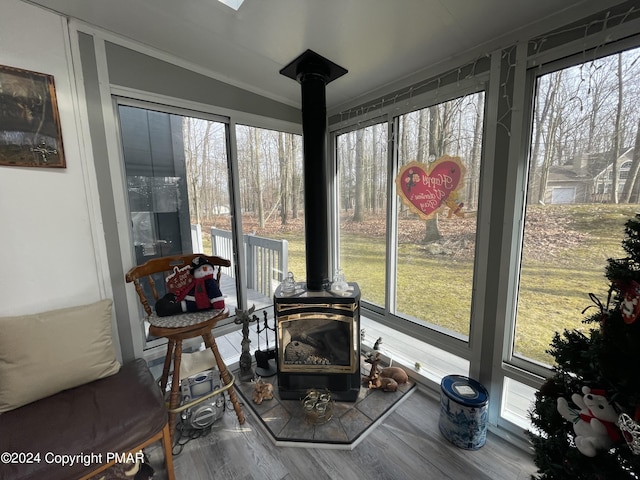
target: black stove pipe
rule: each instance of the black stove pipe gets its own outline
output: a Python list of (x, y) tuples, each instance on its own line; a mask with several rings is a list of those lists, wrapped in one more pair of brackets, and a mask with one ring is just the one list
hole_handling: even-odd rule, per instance
[(328, 269), (329, 263), (329, 223), (328, 209), (329, 187), (327, 147), (326, 85), (348, 71), (310, 50), (308, 50), (301, 55), (280, 71), (280, 73), (296, 80), (301, 84), (303, 144), (304, 187), (307, 289), (311, 291), (329, 290), (330, 282)]
[(327, 205), (328, 199), (328, 167), (326, 159), (327, 129), (325, 85), (325, 76), (315, 73), (303, 73), (298, 79), (301, 84), (302, 98), (304, 178), (305, 228), (307, 283), (307, 289), (313, 291), (328, 289), (329, 279), (328, 269), (329, 255), (327, 238), (329, 234)]

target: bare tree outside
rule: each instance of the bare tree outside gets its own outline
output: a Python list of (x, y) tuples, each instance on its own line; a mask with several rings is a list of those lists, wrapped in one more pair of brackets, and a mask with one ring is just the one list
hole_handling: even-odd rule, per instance
[(224, 140), (225, 128), (223, 124), (190, 117), (182, 117), (182, 139), (187, 177), (189, 209), (192, 223), (198, 224), (211, 221), (214, 226), (216, 217), (221, 211), (228, 211), (228, 197), (227, 154)]
[(567, 328), (583, 328), (580, 312), (588, 302), (585, 292), (601, 293), (602, 273), (600, 266), (615, 255), (624, 220), (637, 209), (640, 161), (640, 49), (633, 49), (540, 75), (537, 80), (529, 161), (528, 189), (518, 295), (516, 326), (513, 349), (515, 355), (546, 364), (552, 360), (545, 352), (545, 346), (550, 344), (554, 332)]
[[(638, 124), (640, 99), (640, 66), (638, 62), (640, 53), (638, 48), (539, 76), (535, 100), (533, 133), (530, 157), (529, 188), (528, 203), (559, 203), (553, 196), (553, 190), (563, 188), (558, 175), (563, 171), (570, 172), (585, 183), (578, 188), (577, 197), (563, 200), (563, 203), (627, 203), (631, 197), (631, 187), (636, 181), (637, 171), (619, 170), (624, 161), (621, 156), (627, 153), (632, 157)], [(625, 193), (624, 184), (630, 184)]]
[(364, 132), (360, 129), (356, 131), (355, 154), (355, 203), (354, 208), (353, 221), (360, 222), (364, 220), (365, 198), (365, 191), (366, 185), (364, 159)]
[[(397, 312), (451, 329), (462, 334), (468, 333), (468, 326), (455, 327), (439, 313), (439, 309), (425, 309), (423, 303), (438, 302), (437, 298), (411, 298), (411, 286), (415, 281), (429, 283), (428, 277), (434, 271), (420, 270), (425, 279), (415, 279), (414, 258), (433, 255), (425, 251), (425, 223), (442, 227), (437, 232), (437, 242), (432, 242), (434, 261), (442, 272), (447, 270), (447, 255), (454, 254), (464, 265), (465, 277), (471, 278), (473, 270), (473, 247), (475, 236), (475, 217), (480, 169), (484, 105), (484, 93), (476, 93), (402, 115), (397, 119), (398, 130), (394, 138), (399, 166), (421, 159), (426, 165), (443, 155), (460, 156), (469, 174), (460, 191), (460, 202), (465, 204), (466, 218), (458, 216), (428, 223), (410, 212), (404, 204), (398, 202), (397, 220), (398, 224), (397, 279)], [(340, 265), (349, 280), (359, 282), (364, 299), (375, 304), (385, 305), (385, 257), (388, 214), (386, 194), (389, 182), (396, 180), (387, 178), (388, 166), (388, 124), (380, 123), (351, 131), (337, 136), (338, 181), (340, 186)], [(471, 286), (462, 295), (470, 311)], [(358, 188), (363, 188), (364, 197), (357, 201)], [(471, 230), (471, 234), (453, 233), (457, 229)]]
[[(339, 262), (348, 280), (360, 283), (364, 301), (388, 307), (395, 313), (463, 337), (468, 335), (475, 262), (478, 201), (483, 160), (482, 156), (485, 92), (479, 91), (396, 116), (391, 123), (367, 124), (336, 136), (339, 231)], [(543, 362), (553, 331), (581, 322), (578, 313), (584, 308), (583, 291), (596, 291), (611, 244), (618, 244), (620, 218), (637, 209), (640, 190), (640, 48), (600, 58), (585, 58), (582, 63), (551, 71), (531, 70), (536, 80), (528, 158), (508, 158), (509, 162), (529, 162), (516, 324), (513, 354)], [(162, 253), (176, 238), (189, 235), (189, 223), (200, 225), (205, 235), (210, 227), (231, 230), (231, 215), (241, 214), (242, 235), (290, 240), (289, 264), (304, 265), (304, 235), (302, 142), (299, 135), (242, 125), (235, 125), (239, 198), (231, 209), (227, 124), (143, 109), (120, 106), (125, 133), (128, 183), (139, 251)], [(395, 183), (387, 174), (413, 161), (428, 164), (445, 155), (458, 156), (466, 170), (465, 182), (457, 192), (456, 209), (445, 208), (427, 223), (399, 201), (394, 212), (388, 212), (388, 193)], [(425, 286), (426, 295), (415, 295), (416, 286)], [(387, 265), (392, 265), (394, 278), (386, 278)], [(295, 276), (304, 280), (302, 269)]]

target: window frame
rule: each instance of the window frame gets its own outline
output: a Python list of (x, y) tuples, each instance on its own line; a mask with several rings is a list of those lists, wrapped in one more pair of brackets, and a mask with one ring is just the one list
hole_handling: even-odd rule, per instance
[[(389, 137), (388, 114), (371, 118), (365, 121), (356, 123), (334, 130), (330, 131), (329, 136), (330, 148), (327, 150), (330, 152), (329, 163), (329, 177), (336, 180), (330, 184), (330, 217), (331, 219), (329, 228), (330, 234), (330, 260), (331, 268), (330, 272), (334, 272), (341, 268), (340, 261), (340, 225), (339, 184), (338, 146), (337, 137), (346, 134), (378, 124), (387, 125), (387, 140)], [(383, 316), (385, 307), (361, 300), (361, 306), (366, 305), (369, 310)], [(388, 268), (388, 262), (389, 240), (387, 235), (386, 242), (385, 257), (386, 261), (385, 267)], [(387, 198), (387, 209), (389, 204), (389, 187), (387, 182), (386, 192)], [(387, 170), (388, 172), (389, 154), (387, 150)], [(387, 304), (386, 293), (385, 288), (385, 304)], [(385, 273), (385, 282), (388, 283), (387, 278)]]
[[(531, 155), (530, 145), (533, 127), (533, 119), (537, 81), (539, 77), (554, 72), (576, 66), (623, 51), (640, 47), (640, 34), (635, 36), (589, 49), (540, 64), (530, 59), (527, 63), (527, 69), (524, 89), (529, 100), (523, 105), (527, 123), (523, 124), (523, 128), (520, 136), (522, 145), (527, 148), (523, 158), (524, 163), (520, 177), (516, 179), (509, 179), (522, 186), (514, 204), (518, 206), (515, 211), (519, 220), (519, 227), (515, 231), (514, 241), (517, 249), (517, 258), (513, 263), (510, 274), (514, 276), (515, 287), (506, 311), (506, 316), (510, 319), (508, 335), (505, 335), (503, 362), (505, 372), (510, 373), (524, 383), (536, 387), (540, 385), (544, 379), (552, 376), (553, 368), (519, 356), (514, 353), (515, 332), (516, 328), (518, 296), (520, 284), (520, 276), (524, 238), (524, 221)], [(566, 44), (562, 50), (568, 49)]]
[[(222, 109), (212, 108), (208, 105), (137, 91), (121, 87), (112, 87), (110, 93), (113, 124), (113, 142), (117, 149), (117, 158), (110, 160), (113, 178), (114, 198), (120, 198), (115, 209), (115, 214), (119, 224), (129, 226), (118, 231), (118, 237), (123, 268), (125, 272), (136, 263), (130, 218), (131, 214), (128, 203), (127, 185), (118, 109), (121, 105), (216, 122), (225, 124), (225, 140), (227, 144), (227, 162), (229, 174), (230, 209), (234, 212), (240, 207), (240, 196), (236, 138), (236, 125), (240, 124), (253, 127), (275, 130), (293, 134), (301, 135), (303, 129), (300, 125), (260, 116)], [(146, 342), (141, 324), (140, 308), (136, 293), (132, 289), (126, 288), (127, 309), (136, 357), (142, 356), (153, 363), (164, 356), (164, 346), (167, 341), (155, 342)], [(236, 291), (239, 308), (247, 309), (246, 270), (244, 266), (242, 223), (241, 214), (232, 214), (232, 234), (234, 239), (236, 274)], [(217, 324), (215, 328), (222, 334), (236, 330), (235, 312), (230, 312), (230, 316)], [(197, 338), (185, 341), (184, 348), (197, 348), (200, 342)]]
[[(386, 117), (390, 142), (397, 131), (394, 116), (415, 109), (416, 102), (426, 105), (440, 96), (455, 96), (461, 86), (482, 85), (485, 91), (485, 120), (483, 136), (483, 173), (480, 186), (477, 250), (474, 284), (478, 287), (472, 302), (471, 331), (468, 344), (460, 345), (434, 333), (421, 335), (421, 339), (471, 360), (470, 375), (482, 377), (491, 390), (490, 405), (490, 423), (503, 427), (515, 437), (522, 437), (522, 429), (500, 418), (505, 377), (538, 388), (549, 373), (548, 369), (532, 369), (529, 363), (520, 364), (514, 361), (511, 350), (515, 313), (513, 301), (513, 279), (518, 279), (520, 246), (523, 210), (517, 208), (525, 190), (530, 142), (525, 141), (530, 131), (526, 103), (534, 100), (527, 84), (527, 72), (558, 62), (591, 54), (593, 47), (604, 56), (606, 51), (632, 48), (640, 45), (640, 20), (633, 19), (612, 27), (606, 27), (592, 35), (583, 31), (573, 34), (569, 31), (566, 42), (537, 54), (528, 54), (526, 40), (517, 49), (515, 79), (507, 79), (513, 89), (511, 111), (516, 112), (509, 127), (510, 140), (499, 139), (499, 121), (506, 112), (499, 107), (499, 98), (504, 95), (501, 60), (508, 48), (490, 53), (491, 68), (472, 77), (438, 87), (423, 94), (411, 96), (412, 89), (406, 89), (407, 94), (396, 102), (391, 92), (383, 107), (369, 109), (365, 102), (361, 116), (330, 124), (330, 144), (335, 145), (333, 138), (337, 129), (356, 126), (372, 117)], [(97, 152), (106, 151), (111, 172), (110, 185), (113, 197), (100, 200), (102, 216), (114, 216), (120, 225), (123, 220), (123, 189), (125, 185), (116, 147), (119, 130), (114, 127), (116, 105), (109, 105), (109, 99), (119, 96), (130, 101), (150, 102), (160, 106), (160, 112), (170, 108), (184, 109), (189, 113), (223, 115), (229, 118), (229, 153), (235, 158), (235, 123), (301, 134), (301, 125), (145, 92), (109, 84), (107, 63), (104, 57), (104, 40), (97, 39), (98, 76), (102, 81), (95, 97), (100, 99), (103, 111), (96, 115), (102, 117), (106, 138), (105, 145), (100, 145), (102, 138), (86, 140), (98, 144)], [(414, 335), (410, 326), (400, 319), (389, 318), (364, 303), (362, 313), (394, 329)], [(110, 231), (106, 233), (107, 241), (117, 238), (125, 272), (132, 261), (128, 252), (127, 231)], [(498, 265), (488, 265), (486, 258), (490, 241), (496, 241), (505, 252)], [(118, 323), (130, 322), (131, 330), (135, 330), (139, 316), (131, 307), (137, 303), (131, 288), (126, 290), (129, 318)], [(397, 176), (394, 148), (388, 148), (389, 166), (389, 180)], [(391, 185), (387, 193), (387, 212), (394, 212), (395, 190)], [(487, 274), (489, 270), (497, 270), (499, 285), (485, 285), (485, 279), (496, 280)], [(386, 281), (396, 277), (387, 255)], [(398, 234), (387, 227), (388, 247), (396, 249), (391, 237)], [(125, 346), (132, 342), (137, 350), (135, 333), (124, 331), (121, 338), (131, 335), (134, 341), (124, 340)], [(507, 155), (510, 161), (498, 164), (494, 158)], [(147, 351), (134, 350), (134, 355), (147, 357)], [(83, 112), (83, 120), (90, 132), (87, 112)], [(104, 274), (105, 289), (110, 287), (110, 278)], [(109, 262), (103, 261), (104, 271), (108, 273)], [(442, 67), (429, 70), (437, 76)], [(507, 199), (505, 207), (494, 203)], [(499, 190), (496, 199), (492, 189), (493, 185)], [(496, 225), (495, 232), (490, 230), (489, 223)], [(458, 63), (448, 62), (448, 66), (458, 67)], [(506, 172), (494, 172), (505, 166)], [(334, 231), (333, 249), (337, 248)], [(483, 336), (484, 328), (492, 330)], [(73, 53), (80, 58), (77, 47)], [(423, 88), (427, 81), (415, 88)], [(438, 385), (430, 385), (437, 391)], [(499, 185), (503, 180), (507, 186)]]
[[(330, 125), (330, 150), (333, 155), (333, 175), (337, 175), (337, 136), (346, 133), (378, 123), (387, 122), (389, 145), (387, 149), (388, 160), (387, 183), (387, 242), (385, 283), (386, 281), (385, 306), (378, 306), (362, 300), (362, 314), (379, 323), (469, 361), (474, 359), (474, 346), (479, 344), (478, 334), (482, 331), (482, 317), (480, 313), (484, 307), (484, 287), (479, 279), (484, 277), (486, 267), (480, 253), (488, 242), (488, 228), (479, 221), (476, 233), (476, 254), (474, 260), (473, 286), (470, 316), (470, 334), (468, 340), (432, 325), (421, 325), (406, 316), (391, 313), (395, 306), (395, 287), (397, 240), (398, 229), (396, 212), (400, 201), (397, 195), (395, 181), (398, 170), (397, 144), (395, 137), (398, 130), (398, 120), (401, 115), (429, 107), (465, 96), (484, 91), (484, 122), (482, 135), (481, 164), (483, 170), (486, 159), (484, 142), (488, 115), (489, 72), (481, 72), (472, 77), (459, 80), (451, 84), (441, 86), (436, 90), (417, 95), (407, 102), (393, 103), (378, 110), (367, 118), (355, 118)], [(482, 208), (482, 203), (486, 201), (486, 192), (490, 190), (485, 183), (490, 176), (481, 172), (478, 201), (478, 215)], [(334, 187), (332, 198), (332, 224), (334, 229), (339, 229), (339, 219), (336, 201), (336, 188)], [(333, 232), (333, 245), (334, 250), (333, 263), (337, 262), (338, 251), (337, 232)]]

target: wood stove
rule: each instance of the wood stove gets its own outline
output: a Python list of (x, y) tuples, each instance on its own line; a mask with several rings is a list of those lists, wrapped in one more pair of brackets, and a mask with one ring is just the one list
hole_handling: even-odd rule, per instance
[(305, 230), (307, 282), (299, 283), (293, 292), (285, 291), (281, 285), (274, 294), (274, 307), (277, 326), (277, 347), (278, 385), (280, 397), (284, 399), (301, 399), (310, 388), (328, 389), (335, 400), (356, 401), (360, 390), (360, 292), (357, 284), (351, 283), (347, 292), (332, 292), (329, 277), (329, 226), (328, 203), (330, 183), (328, 178), (327, 139), (326, 84), (345, 74), (347, 70), (308, 49), (279, 72), (301, 83), (302, 100), (303, 155), (305, 210)]
[(292, 294), (284, 293), (282, 287), (277, 288), (274, 300), (278, 347), (277, 347), (278, 385), (280, 397), (284, 399), (299, 399), (311, 388), (329, 390), (336, 401), (355, 401), (359, 395), (361, 381), (360, 368), (360, 292), (357, 284), (351, 282), (348, 294), (341, 295), (328, 291), (322, 292), (308, 291), (302, 282)]

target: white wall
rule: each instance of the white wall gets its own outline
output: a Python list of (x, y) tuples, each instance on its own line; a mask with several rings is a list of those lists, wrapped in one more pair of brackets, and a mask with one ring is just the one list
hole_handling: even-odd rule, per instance
[(29, 313), (93, 302), (102, 298), (110, 297), (100, 259), (104, 257), (100, 220), (96, 213), (97, 195), (92, 187), (95, 182), (93, 159), (88, 157), (80, 127), (79, 112), (84, 106), (78, 104), (69, 52), (66, 20), (52, 13), (16, 0), (3, 0), (0, 21), (0, 64), (53, 75), (56, 89), (67, 169), (0, 167), (0, 316)]

